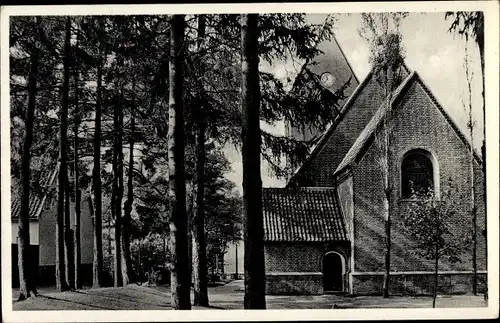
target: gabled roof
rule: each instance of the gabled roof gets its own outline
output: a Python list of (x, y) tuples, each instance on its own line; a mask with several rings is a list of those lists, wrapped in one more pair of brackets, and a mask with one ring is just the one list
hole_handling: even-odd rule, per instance
[[(370, 81), (375, 73), (373, 68), (367, 75), (364, 79), (357, 87), (348, 99), (344, 104), (339, 113), (331, 124), (327, 128), (321, 137), (315, 145), (311, 147), (311, 150), (305, 161), (298, 167), (289, 180), (287, 184), (288, 185), (292, 182), (309, 163), (320, 153), (323, 148), (335, 131), (337, 127), (343, 119), (352, 106), (356, 99)], [(409, 68), (404, 62), (402, 66), (404, 68), (405, 72), (409, 74), (411, 70)]]
[(336, 191), (334, 188), (301, 188), (297, 189), (279, 188), (264, 188), (262, 192), (262, 196), (264, 219), (264, 240), (268, 242), (311, 242), (344, 241), (348, 240), (346, 232), (345, 225), (337, 198)]
[(310, 152), (306, 159), (295, 171), (289, 180), (287, 185), (291, 183), (295, 177), (299, 174), (306, 165), (308, 165), (321, 150), (328, 140), (342, 119), (348, 111), (352, 105), (356, 98), (362, 91), (369, 82), (373, 74), (371, 70), (363, 81), (358, 85), (352, 94), (344, 104), (339, 113), (331, 124), (327, 128), (316, 144), (311, 147)]
[[(45, 170), (40, 176), (40, 180), (43, 182), (41, 186), (42, 190), (44, 191), (42, 195), (38, 195), (33, 192), (30, 192), (29, 207), (29, 219), (38, 219), (43, 210), (49, 194), (48, 190), (55, 184), (57, 176), (59, 172), (59, 163), (54, 169), (50, 170)], [(11, 197), (11, 219), (18, 219), (20, 215), (21, 209), (21, 196), (15, 192), (12, 192)]]
[[(416, 71), (413, 71), (401, 84), (394, 92), (392, 99), (389, 105), (383, 103), (366, 126), (359, 136), (335, 171), (335, 175), (339, 174), (356, 162), (360, 160), (373, 141), (374, 136), (380, 128), (384, 119), (389, 111), (395, 108), (414, 83), (419, 82), (426, 93), (468, 149), (470, 149), (471, 144), (453, 120), (443, 108)], [(474, 149), (474, 155), (477, 161), (481, 164), (481, 159)]]

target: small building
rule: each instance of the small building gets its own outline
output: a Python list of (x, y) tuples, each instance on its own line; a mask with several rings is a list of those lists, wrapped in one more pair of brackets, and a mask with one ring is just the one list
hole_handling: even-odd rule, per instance
[[(47, 171), (39, 177), (44, 182), (40, 185), (43, 191), (41, 194), (31, 193), (30, 196), (30, 262), (32, 267), (37, 273), (37, 285), (42, 286), (55, 284), (56, 227), (57, 201), (51, 193), (55, 192), (57, 188), (57, 180), (58, 168)], [(83, 284), (90, 285), (92, 281), (93, 251), (93, 221), (87, 200), (82, 197), (81, 206), (80, 230), (81, 242), (81, 260), (82, 280)], [(12, 256), (12, 283), (13, 287), (19, 287), (18, 256), (18, 226), (21, 204), (19, 195), (16, 190), (12, 190), (11, 199), (11, 217), (12, 239), (11, 244)], [(70, 206), (71, 218), (71, 227), (73, 231), (75, 226), (74, 202)]]
[[(388, 129), (390, 144), (389, 165), (391, 229), (391, 279), (389, 289), (391, 294), (417, 295), (431, 293), (433, 284), (433, 262), (413, 254), (414, 243), (405, 233), (402, 219), (410, 204), (410, 185), (433, 190), (437, 197), (454, 183), (457, 196), (461, 196), (450, 230), (458, 237), (473, 231), (473, 217), (471, 213), (471, 189), (475, 186), (477, 213), (477, 263), (480, 293), (486, 288), (485, 209), (483, 194), (484, 175), (481, 170), (482, 161), (474, 150), (472, 162), (474, 182), (471, 177), (471, 144), (438, 101), (418, 73), (404, 65), (393, 79), (396, 86), (388, 99), (373, 70), (350, 94), (335, 120), (323, 133), (319, 133), (320, 138), (311, 149), (309, 156), (289, 180), (286, 188), (268, 188), (263, 190), (263, 200), (267, 294), (320, 294), (331, 292), (361, 295), (382, 293), (385, 254), (384, 185), (380, 163), (382, 151), (376, 141), (380, 129)], [(439, 262), (439, 288), (442, 293), (471, 293), (473, 272), (472, 248), (466, 247), (460, 256), (462, 263)], [(332, 77), (343, 83), (350, 66), (335, 41), (321, 45), (334, 48), (325, 52), (337, 55), (329, 59), (322, 57), (314, 68), (318, 78), (327, 80), (326, 89), (333, 84)], [(308, 132), (305, 136), (303, 129), (288, 129), (289, 136), (310, 138), (318, 129), (306, 128)], [(342, 73), (334, 72), (338, 65)]]

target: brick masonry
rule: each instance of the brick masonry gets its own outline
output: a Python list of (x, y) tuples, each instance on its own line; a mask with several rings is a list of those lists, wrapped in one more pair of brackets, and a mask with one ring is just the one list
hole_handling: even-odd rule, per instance
[(323, 273), (319, 272), (305, 273), (300, 273), (287, 272), (283, 273), (266, 273), (266, 295), (319, 295), (323, 294)]
[(333, 175), (336, 169), (353, 144), (382, 103), (385, 93), (383, 89), (374, 77), (368, 76), (366, 83), (359, 93), (354, 99), (342, 118), (318, 154), (312, 159), (310, 163), (305, 165), (301, 171), (299, 182), (299, 186), (334, 187)]
[[(451, 226), (454, 234), (458, 237), (463, 237), (472, 231), (472, 217), (469, 212), (471, 200), (471, 182), (469, 166), (469, 150), (436, 106), (419, 82), (415, 82), (410, 89), (400, 107), (393, 111), (391, 137), (391, 182), (394, 188), (391, 200), (391, 235), (392, 239), (391, 262), (391, 271), (433, 271), (432, 261), (425, 260), (413, 253), (413, 242), (405, 236), (402, 230), (402, 219), (407, 202), (401, 198), (400, 179), (400, 163), (405, 153), (413, 149), (423, 149), (430, 152), (436, 158), (439, 169), (439, 179), (441, 192), (445, 189), (450, 177), (460, 196), (464, 196), (457, 205), (457, 213)], [(384, 249), (383, 188), (382, 175), (378, 163), (381, 153), (380, 149), (375, 142), (370, 147), (357, 166), (353, 168), (354, 222), (354, 254), (355, 272), (381, 272), (384, 267)], [(462, 263), (452, 264), (445, 261), (441, 261), (439, 269), (443, 271), (460, 271), (465, 273), (451, 275), (450, 292), (458, 292), (471, 291), (470, 282), (471, 275), (466, 273), (472, 271), (472, 249), (463, 251)], [(476, 201), (478, 205), (478, 243), (477, 250), (478, 270), (485, 270), (485, 240), (482, 234), (485, 216), (482, 194), (482, 176), (479, 163), (475, 161), (474, 166), (476, 193)], [(353, 276), (353, 288), (355, 293), (372, 293), (381, 288), (380, 275)], [(421, 276), (399, 276), (420, 286), (429, 284), (432, 280), (428, 274)], [(395, 284), (399, 286), (402, 278), (397, 278)]]
[[(272, 243), (267, 242), (265, 246), (266, 274), (266, 294), (270, 295), (283, 294), (298, 294), (317, 295), (323, 293), (323, 258), (326, 253), (333, 250), (345, 258), (346, 274), (349, 270), (348, 256), (350, 252), (350, 245), (347, 243), (336, 242), (326, 243), (292, 243), (294, 242)], [(348, 285), (346, 280), (344, 284), (346, 292)]]
[[(410, 86), (401, 103), (392, 114), (390, 180), (394, 188), (390, 204), (392, 227), (391, 271), (395, 272), (391, 277), (391, 294), (417, 295), (430, 294), (433, 284), (433, 263), (414, 253), (414, 243), (402, 231), (402, 217), (408, 204), (401, 196), (400, 173), (400, 164), (405, 153), (413, 149), (424, 149), (433, 155), (438, 165), (438, 179), (441, 192), (445, 190), (449, 177), (463, 198), (457, 205), (457, 213), (451, 227), (457, 238), (470, 233), (472, 228), (472, 217), (469, 211), (471, 200), (471, 187), (469, 149), (440, 110), (424, 85), (417, 80)], [(379, 163), (381, 151), (375, 142), (369, 148), (353, 170), (348, 184), (340, 187), (339, 195), (352, 245), (344, 248), (347, 277), (351, 278), (346, 291), (355, 294), (376, 294), (381, 292), (384, 266), (384, 254), (383, 183)], [(355, 100), (351, 108), (325, 145), (304, 169), (308, 175), (299, 179), (301, 186), (331, 187), (335, 185), (333, 174), (336, 168), (349, 149), (381, 104), (381, 88), (375, 81), (371, 79)], [(286, 293), (302, 291), (306, 293), (319, 292), (319, 288), (315, 287), (319, 280), (318, 276), (296, 278), (299, 273), (322, 273), (322, 259), (328, 248), (310, 243), (299, 245), (266, 245), (266, 269), (268, 280), (268, 292), (277, 293), (281, 291)], [(439, 265), (439, 293), (461, 294), (472, 291), (472, 251), (470, 247), (461, 254), (462, 262), (453, 264), (443, 260)], [(479, 275), (479, 293), (486, 289), (485, 239), (482, 233), (485, 226), (485, 206), (483, 202), (482, 183), (483, 179), (479, 162), (475, 160), (474, 171), (478, 220), (477, 227), (477, 259)], [(304, 280), (310, 280), (311, 290), (306, 290), (303, 286)]]
[[(431, 273), (410, 273), (406, 274), (397, 274), (391, 275), (389, 287), (390, 295), (409, 296), (413, 296), (432, 295), (435, 276)], [(471, 292), (472, 278), (472, 273), (447, 273), (445, 272), (438, 275), (438, 294), (466, 294)], [(382, 295), (381, 287), (383, 283), (383, 274), (360, 274), (353, 275), (353, 295)], [(478, 292), (483, 294), (487, 286), (486, 273), (478, 273)]]

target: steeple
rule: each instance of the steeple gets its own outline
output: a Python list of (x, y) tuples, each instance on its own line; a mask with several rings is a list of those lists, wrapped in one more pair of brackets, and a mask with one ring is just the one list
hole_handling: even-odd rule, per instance
[[(321, 42), (316, 47), (323, 52), (317, 56), (310, 62), (307, 65), (308, 70), (316, 76), (323, 86), (333, 92), (337, 90), (347, 82), (351, 78), (350, 85), (345, 92), (346, 97), (349, 97), (359, 84), (359, 82), (346, 58), (334, 35), (331, 40)], [(293, 127), (286, 121), (286, 135), (299, 140), (310, 140), (316, 136), (320, 135), (320, 130), (313, 126), (306, 124), (299, 128)], [(304, 73), (305, 65), (300, 73)]]

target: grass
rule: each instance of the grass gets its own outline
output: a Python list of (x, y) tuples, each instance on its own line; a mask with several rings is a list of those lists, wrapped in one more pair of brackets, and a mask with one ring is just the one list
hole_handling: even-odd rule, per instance
[[(17, 311), (32, 310), (170, 310), (170, 289), (164, 286), (152, 287), (143, 287), (135, 285), (130, 285), (126, 287), (116, 288), (84, 289), (73, 292), (59, 292), (48, 289), (40, 289), (40, 296), (30, 298), (25, 301), (13, 301), (13, 310)], [(368, 296), (346, 297), (337, 295), (297, 296), (280, 296), (266, 295), (267, 309), (321, 309), (344, 308), (428, 308), (432, 307), (432, 297), (393, 297), (386, 299), (379, 296)], [(193, 307), (193, 309), (243, 309), (243, 294), (242, 281), (235, 281), (228, 284), (209, 288), (209, 297), (211, 308)], [(437, 298), (437, 307), (442, 308), (483, 307), (487, 305), (482, 296), (464, 295), (442, 296)], [(17, 299), (17, 293), (13, 292), (13, 299)]]

